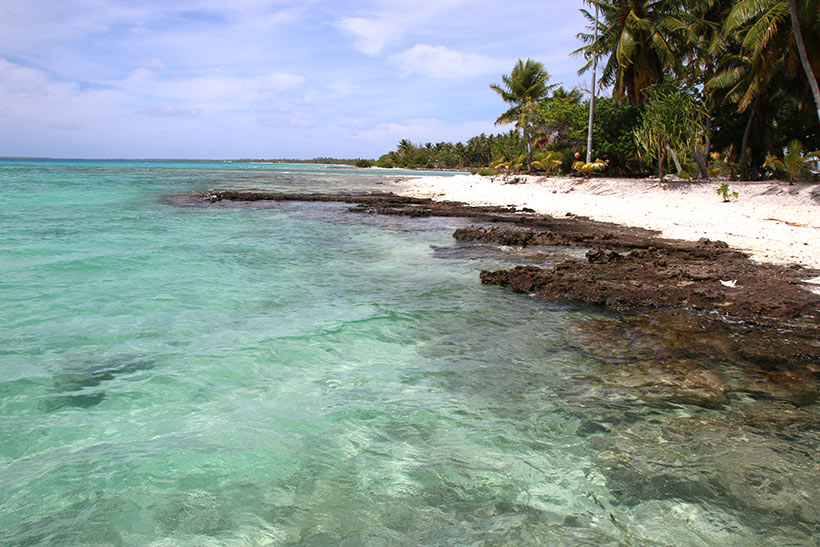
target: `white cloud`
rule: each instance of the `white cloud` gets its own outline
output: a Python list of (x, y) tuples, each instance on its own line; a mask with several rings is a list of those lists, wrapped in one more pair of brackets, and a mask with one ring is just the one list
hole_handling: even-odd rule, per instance
[[(83, 87), (74, 82), (53, 79), (41, 70), (19, 65), (0, 58), (0, 103), (11, 107), (11, 111), (19, 115), (31, 115), (36, 118), (60, 122), (62, 118), (74, 116), (77, 110), (73, 107), (80, 104), (90, 105), (99, 100), (98, 107), (102, 108), (114, 101), (119, 102), (124, 97), (115, 90)], [(49, 115), (59, 114), (52, 120)]]
[(327, 86), (336, 98), (347, 96), (359, 90), (360, 86), (348, 80), (337, 80), (329, 83)]
[(391, 60), (397, 65), (404, 75), (416, 74), (435, 78), (452, 79), (458, 79), (485, 74), (497, 73), (511, 64), (509, 60), (494, 59), (483, 55), (456, 51), (443, 46), (432, 46), (420, 44), (392, 56)]
[[(303, 82), (303, 77), (285, 73), (273, 73), (255, 77), (217, 76), (165, 79), (144, 68), (134, 70), (126, 80), (107, 82), (106, 86), (90, 86), (50, 76), (43, 71), (13, 63), (0, 56), (0, 150), (7, 154), (72, 156), (151, 155), (173, 154), (164, 150), (162, 146), (194, 146), (200, 141), (217, 150), (226, 137), (225, 124), (242, 120), (243, 126), (233, 134), (249, 135), (261, 125), (295, 127), (315, 126), (304, 107), (299, 112), (290, 107), (291, 89)], [(261, 114), (258, 109), (275, 104), (282, 111), (278, 119), (273, 113)], [(184, 135), (196, 136), (198, 140), (183, 139)]]
[(387, 48), (401, 43), (407, 35), (419, 31), (423, 32), (432, 23), (450, 21), (452, 17), (464, 17), (464, 9), (469, 9), (470, 0), (438, 0), (432, 2), (413, 0), (393, 0), (381, 1), (371, 1), (371, 14), (364, 16), (344, 17), (337, 22), (337, 26), (345, 33), (353, 38), (353, 44), (356, 49), (370, 56), (378, 56)]
[(202, 113), (201, 109), (193, 108), (183, 108), (172, 106), (154, 106), (144, 109), (141, 113), (149, 116), (160, 117), (193, 117), (201, 115)]
[(153, 70), (166, 70), (167, 68), (165, 64), (162, 60), (155, 58), (150, 59), (144, 59), (139, 61), (137, 65), (143, 68)]
[(262, 15), (253, 14), (253, 17), (246, 16), (242, 18), (243, 23), (247, 25), (252, 25), (256, 27), (268, 29), (272, 27), (283, 25), (291, 25), (295, 23), (299, 20), (299, 14), (294, 10), (284, 10), (276, 12)]
[(0, 58), (0, 103), (7, 108), (0, 109), (0, 150), (12, 155), (94, 155), (102, 144), (120, 138), (119, 132), (127, 125), (126, 96), (115, 90), (84, 87), (74, 82), (55, 79), (40, 70), (15, 64)]
[(339, 27), (348, 34), (354, 37), (353, 47), (366, 54), (373, 56), (379, 55), (387, 45), (400, 39), (402, 35), (399, 26), (389, 19), (385, 18), (346, 17), (339, 22)]
[(274, 100), (278, 93), (301, 85), (305, 81), (303, 76), (287, 73), (272, 73), (255, 77), (241, 77), (230, 75), (199, 76), (188, 78), (162, 79), (155, 73), (146, 69), (137, 69), (123, 82), (108, 82), (113, 87), (120, 88), (126, 92), (165, 102), (172, 101), (185, 103), (187, 109), (197, 109), (208, 112), (248, 109), (255, 102), (265, 100)]

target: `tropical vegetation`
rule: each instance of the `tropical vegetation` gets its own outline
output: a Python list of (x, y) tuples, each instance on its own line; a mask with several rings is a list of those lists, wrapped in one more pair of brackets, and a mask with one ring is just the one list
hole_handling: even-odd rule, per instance
[(515, 123), (516, 129), (521, 130), (526, 141), (527, 153), (527, 171), (532, 173), (533, 167), (532, 136), (539, 121), (538, 104), (546, 99), (550, 90), (553, 86), (547, 84), (550, 77), (547, 71), (541, 63), (527, 58), (526, 62), (519, 60), (509, 75), (502, 75), (503, 85), (491, 84), (490, 88), (499, 94), (504, 102), (513, 105), (496, 120), (496, 124)]
[(786, 172), (789, 183), (792, 183), (801, 175), (807, 174), (820, 158), (820, 150), (803, 155), (802, 146), (799, 140), (795, 139), (788, 144), (784, 157), (781, 159), (776, 156), (770, 156), (764, 163), (764, 167), (769, 168), (775, 171)]
[(792, 180), (818, 176), (818, 157), (801, 150), (820, 150), (820, 0), (584, 0), (581, 9), (591, 25), (577, 34), (583, 45), (576, 50), (582, 75), (598, 58), (602, 68), (594, 87), (609, 96), (596, 97), (592, 134), (593, 162), (578, 162), (586, 150), (589, 103), (583, 92), (551, 83), (547, 67), (532, 59), (520, 60), (491, 87), (507, 106), (495, 123), (513, 125), (514, 129), (497, 135), (480, 134), (464, 143), (415, 144), (403, 139), (396, 150), (381, 157), (376, 165), (436, 168), (482, 168), (487, 172), (597, 172), (625, 176), (645, 176), (655, 172), (662, 178), (671, 171), (684, 178), (724, 176), (748, 180), (787, 175)]

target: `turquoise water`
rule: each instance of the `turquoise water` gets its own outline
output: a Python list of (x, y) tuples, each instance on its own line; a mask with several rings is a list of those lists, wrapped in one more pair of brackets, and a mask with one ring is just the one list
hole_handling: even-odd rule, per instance
[[(463, 222), (457, 219), (404, 219), (349, 214), (345, 204), (290, 203), (266, 207), (179, 208), (163, 200), (169, 193), (220, 187), (249, 187), (286, 191), (379, 191), (402, 173), (332, 169), (322, 166), (152, 162), (19, 161), (0, 162), (0, 544), (21, 545), (685, 545), (814, 544), (820, 520), (813, 506), (818, 483), (816, 428), (783, 441), (756, 430), (729, 429), (759, 442), (752, 453), (724, 446), (728, 411), (654, 402), (632, 392), (605, 390), (589, 379), (621, 359), (598, 356), (571, 335), (579, 325), (618, 321), (592, 310), (542, 302), (478, 283), (478, 270), (510, 263), (504, 249), (455, 253), (451, 232)], [(711, 426), (681, 435), (699, 436), (690, 454), (669, 436), (694, 420)], [(747, 466), (766, 478), (765, 484), (723, 480), (726, 469)], [(666, 457), (669, 470), (649, 472), (645, 462)], [(740, 396), (732, 405), (746, 408), (755, 402)], [(656, 452), (643, 447), (666, 435)]]

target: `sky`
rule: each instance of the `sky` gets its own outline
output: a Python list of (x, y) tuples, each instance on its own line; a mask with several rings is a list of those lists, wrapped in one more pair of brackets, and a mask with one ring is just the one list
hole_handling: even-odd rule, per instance
[(494, 126), (494, 121), (506, 108), (500, 97), (488, 87), (510, 71), (517, 60), (531, 58), (544, 63), (553, 83), (588, 88), (589, 75), (577, 76), (584, 59), (569, 54), (582, 45), (575, 35), (587, 25), (579, 11), (583, 3), (534, 0), (161, 0), (0, 0), (0, 155), (69, 158), (181, 158), (198, 159), (356, 157), (375, 158), (395, 148), (401, 138), (414, 142), (465, 141), (476, 134), (504, 132), (513, 126)]

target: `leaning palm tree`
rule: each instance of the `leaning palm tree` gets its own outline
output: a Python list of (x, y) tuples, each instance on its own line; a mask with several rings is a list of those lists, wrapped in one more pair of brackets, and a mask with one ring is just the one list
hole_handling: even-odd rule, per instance
[(527, 148), (527, 166), (528, 172), (532, 172), (533, 155), (532, 150), (532, 130), (537, 118), (537, 103), (547, 97), (551, 89), (556, 86), (547, 83), (551, 77), (542, 63), (529, 59), (523, 61), (519, 59), (510, 74), (502, 76), (503, 85), (491, 84), (490, 88), (497, 92), (505, 102), (513, 105), (494, 122), (498, 124), (516, 123), (516, 129), (521, 130), (526, 140)]

